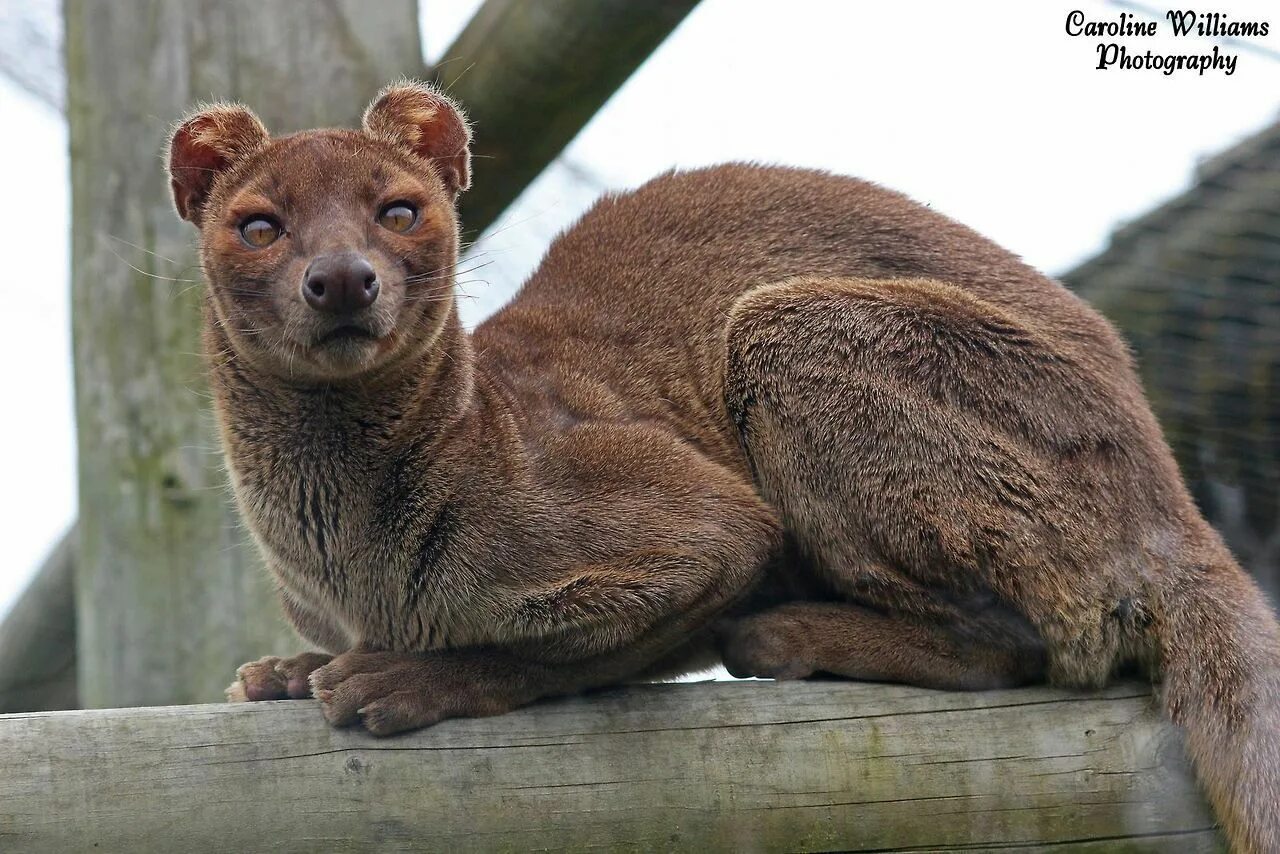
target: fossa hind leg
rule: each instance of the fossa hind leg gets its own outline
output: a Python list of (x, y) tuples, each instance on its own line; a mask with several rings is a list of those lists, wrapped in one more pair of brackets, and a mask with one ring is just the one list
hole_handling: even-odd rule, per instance
[(1033, 640), (1025, 644), (967, 641), (947, 628), (917, 620), (884, 614), (856, 604), (836, 602), (791, 602), (738, 620), (720, 631), (723, 662), (732, 676), (783, 679), (805, 678), (816, 673), (828, 673), (861, 680), (899, 682), (940, 689), (968, 690), (1018, 686), (1041, 678), (1045, 662), (1038, 646)]
[(1037, 680), (1047, 671), (1063, 682), (1089, 681), (1059, 651), (1079, 647), (1079, 627), (1092, 621), (1097, 581), (1085, 569), (1095, 556), (1071, 534), (1062, 514), (1078, 511), (1075, 495), (1053, 464), (1053, 448), (1038, 435), (1058, 428), (1044, 421), (1060, 409), (1064, 434), (1095, 427), (1077, 402), (1091, 394), (1072, 365), (1023, 323), (955, 287), (928, 280), (803, 279), (765, 286), (745, 295), (734, 308), (727, 333), (726, 396), (759, 486), (835, 598), (849, 604), (792, 603), (747, 618), (722, 633), (725, 661), (740, 672), (794, 677), (817, 671), (940, 687), (986, 687)]

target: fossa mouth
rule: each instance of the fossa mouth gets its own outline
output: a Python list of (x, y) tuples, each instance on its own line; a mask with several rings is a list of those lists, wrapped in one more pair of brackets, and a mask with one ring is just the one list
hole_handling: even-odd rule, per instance
[(380, 337), (372, 331), (357, 324), (343, 324), (323, 334), (316, 341), (316, 345), (321, 346), (343, 342), (377, 341)]

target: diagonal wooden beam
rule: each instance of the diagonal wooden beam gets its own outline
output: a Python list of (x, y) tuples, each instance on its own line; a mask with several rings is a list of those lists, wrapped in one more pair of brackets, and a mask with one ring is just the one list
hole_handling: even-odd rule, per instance
[(477, 236), (499, 216), (560, 152), (697, 4), (697, 0), (542, 0), (487, 0), (433, 70), (434, 78), (465, 106), (475, 126), (475, 185), (462, 199), (462, 223), (470, 236)]
[(69, 709), (78, 707), (76, 679), (76, 630), (73, 585), (74, 572), (75, 528), (60, 540), (39, 571), (0, 624), (0, 713)]

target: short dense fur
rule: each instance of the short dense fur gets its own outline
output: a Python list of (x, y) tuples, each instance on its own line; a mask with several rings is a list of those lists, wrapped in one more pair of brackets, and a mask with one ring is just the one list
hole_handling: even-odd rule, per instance
[[(175, 131), (170, 164), (179, 213), (200, 225), (209, 285), (205, 337), (220, 423), (237, 497), (279, 583), (284, 607), (302, 634), (327, 652), (245, 665), (232, 693), (246, 699), (316, 695), (333, 723), (361, 721), (376, 735), (427, 725), (449, 716), (495, 714), (540, 697), (702, 667), (721, 657), (734, 674), (797, 678), (820, 672), (949, 688), (980, 688), (1038, 681), (1094, 687), (1128, 664), (1163, 675), (1163, 693), (1231, 839), (1240, 851), (1280, 850), (1280, 630), (1268, 606), (1190, 501), (1116, 332), (1082, 301), (977, 234), (894, 193), (854, 179), (809, 171), (736, 165), (662, 176), (630, 194), (606, 197), (556, 242), (511, 305), (470, 335), (460, 328), (451, 291), (458, 243), (454, 198), (469, 182), (467, 123), (453, 104), (429, 88), (407, 83), (384, 92), (366, 114), (365, 131), (313, 131), (273, 140), (245, 108), (222, 105), (197, 113)], [(359, 319), (370, 338), (326, 343), (332, 323), (307, 309), (297, 290), (309, 259), (336, 250), (364, 253), (378, 272), (382, 292)], [(378, 230), (378, 206), (403, 197), (421, 207), (420, 224), (404, 235)], [(256, 212), (279, 217), (286, 235), (259, 250), (239, 240), (237, 224)]]

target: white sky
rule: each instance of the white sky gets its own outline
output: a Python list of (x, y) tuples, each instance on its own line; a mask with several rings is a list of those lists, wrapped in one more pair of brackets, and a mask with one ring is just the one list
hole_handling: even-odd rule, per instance
[[(837, 2), (833, 0), (706, 0), (577, 138), (565, 155), (530, 188), (478, 248), (489, 265), (467, 278), (465, 310), (471, 323), (502, 303), (537, 262), (549, 240), (587, 207), (600, 189), (634, 186), (663, 169), (745, 159), (820, 167), (864, 177), (900, 189), (983, 232), (1049, 273), (1060, 273), (1102, 248), (1112, 228), (1185, 188), (1196, 163), (1277, 119), (1280, 102), (1280, 61), (1242, 51), (1235, 75), (1094, 70), (1096, 39), (1064, 34), (1066, 12), (1081, 8), (1091, 20), (1115, 20), (1121, 9), (1099, 2)], [(74, 515), (74, 454), (68, 341), (66, 135), (61, 119), (0, 78), (0, 121), (11, 131), (0, 138), (0, 185), (9, 204), (0, 204), (0, 251), (9, 271), (0, 288), (25, 300), (0, 338), (0, 385), (13, 401), (0, 419), (0, 469), (7, 484), (0, 496), (0, 612)], [(423, 0), (423, 31), (429, 57), (440, 54), (479, 0)], [(1258, 42), (1280, 53), (1280, 6), (1272, 2), (1221, 1), (1212, 7), (1234, 20), (1269, 20), (1272, 34)], [(1160, 38), (1127, 40), (1129, 47), (1161, 53), (1209, 51), (1211, 41), (1173, 38), (1162, 19)], [(475, 163), (475, 181), (485, 181), (483, 160)], [(584, 170), (599, 182), (577, 180)]]

